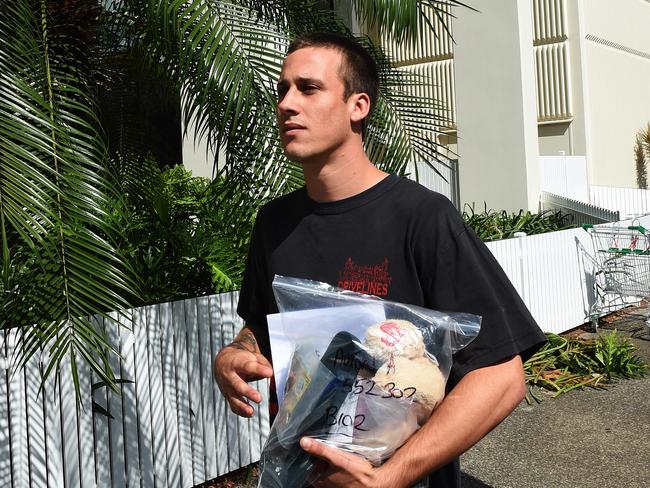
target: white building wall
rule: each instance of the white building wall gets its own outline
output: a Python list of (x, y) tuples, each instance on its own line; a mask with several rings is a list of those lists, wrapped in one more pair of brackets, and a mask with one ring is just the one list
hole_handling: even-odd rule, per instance
[(588, 86), (587, 109), (589, 116), (588, 122), (591, 184), (636, 188), (633, 147), (636, 132), (650, 121), (650, 3), (646, 0), (618, 0), (614, 2), (606, 0), (583, 0), (585, 76), (585, 82)]
[(194, 127), (187, 127), (187, 132), (183, 138), (183, 146), (182, 150), (183, 160), (183, 164), (187, 170), (191, 171), (193, 176), (198, 176), (212, 179), (214, 155), (208, 148), (207, 142), (204, 138), (195, 142), (195, 134)]
[(477, 12), (464, 8), (456, 9), (453, 33), (456, 43), (454, 51), (458, 137), (461, 202), (487, 203), (488, 207), (515, 211), (523, 208), (536, 210), (538, 206), (538, 149), (536, 109), (535, 73), (532, 32), (532, 4), (530, 0), (493, 0), (488, 3), (476, 1), (468, 2), (481, 11)]

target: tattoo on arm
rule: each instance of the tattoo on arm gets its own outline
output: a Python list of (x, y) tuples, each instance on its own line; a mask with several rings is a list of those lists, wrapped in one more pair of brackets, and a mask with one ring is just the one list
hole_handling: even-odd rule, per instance
[(249, 352), (255, 353), (259, 353), (259, 347), (254, 335), (252, 331), (248, 328), (244, 327), (238, 335), (230, 345), (232, 347)]

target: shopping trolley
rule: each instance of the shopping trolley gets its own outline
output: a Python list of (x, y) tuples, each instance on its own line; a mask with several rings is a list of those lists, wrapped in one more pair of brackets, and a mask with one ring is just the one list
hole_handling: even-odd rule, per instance
[[(590, 311), (591, 322), (596, 326), (600, 316), (624, 304), (639, 302), (650, 297), (650, 232), (641, 225), (621, 226), (604, 226), (582, 225), (590, 235), (594, 246), (596, 271), (595, 276), (595, 284), (596, 300)], [(650, 333), (650, 315), (646, 321), (646, 334)]]

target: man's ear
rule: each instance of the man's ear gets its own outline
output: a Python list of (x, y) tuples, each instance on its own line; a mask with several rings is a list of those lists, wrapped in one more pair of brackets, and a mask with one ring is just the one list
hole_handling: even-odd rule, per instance
[(352, 107), (352, 111), (350, 116), (352, 123), (359, 122), (368, 117), (370, 110), (370, 100), (369, 96), (365, 93), (356, 93), (351, 96), (351, 100), (354, 104)]

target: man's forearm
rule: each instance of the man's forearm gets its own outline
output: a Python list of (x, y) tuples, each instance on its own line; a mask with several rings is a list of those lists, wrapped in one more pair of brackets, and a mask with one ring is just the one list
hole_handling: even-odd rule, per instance
[(449, 394), (423, 427), (414, 435), (380, 469), (389, 481), (387, 486), (402, 487), (411, 486), (414, 482), (431, 472), (445, 465), (474, 445), (504, 419), (519, 403), (525, 394), (523, 369), (520, 357), (516, 356), (507, 361), (473, 371), (467, 374)]

